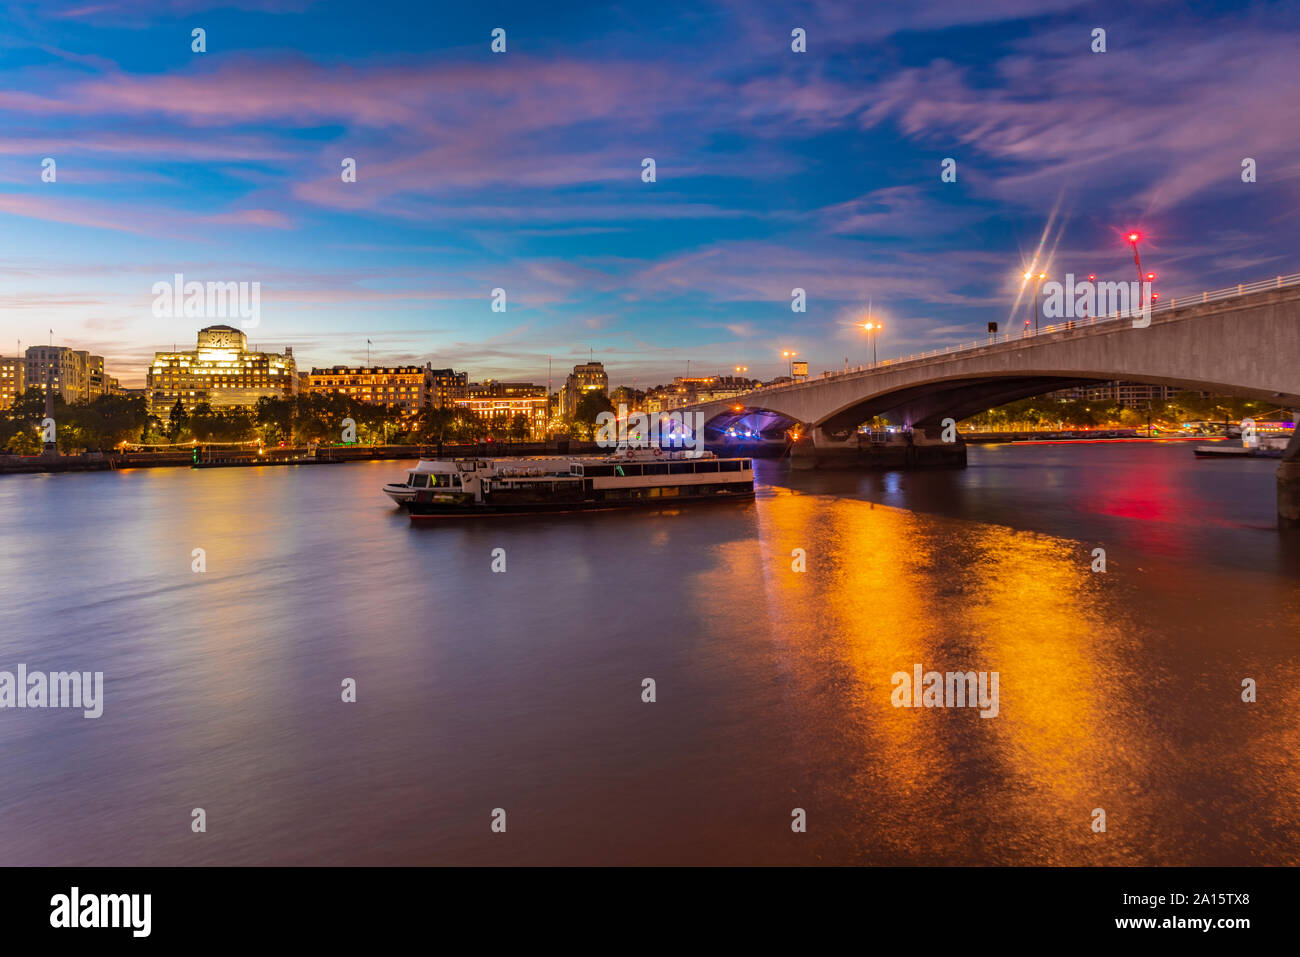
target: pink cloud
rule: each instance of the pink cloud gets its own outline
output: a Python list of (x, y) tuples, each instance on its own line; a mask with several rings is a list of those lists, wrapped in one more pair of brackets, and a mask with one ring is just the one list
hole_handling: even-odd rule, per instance
[(248, 225), (284, 229), (292, 228), (292, 223), (289, 217), (281, 212), (265, 209), (248, 209), (233, 212), (203, 217), (202, 221), (208, 223), (230, 225)]

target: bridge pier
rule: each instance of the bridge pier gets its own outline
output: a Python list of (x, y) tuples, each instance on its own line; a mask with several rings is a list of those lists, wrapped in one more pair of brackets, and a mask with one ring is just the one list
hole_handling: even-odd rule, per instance
[(1300, 528), (1300, 427), (1294, 433), (1288, 445), (1276, 474), (1278, 519), (1280, 528)]
[(790, 446), (791, 467), (800, 469), (849, 468), (880, 470), (905, 470), (931, 468), (965, 468), (967, 463), (966, 446), (959, 434), (950, 442), (943, 441), (941, 428), (914, 429), (910, 432), (887, 434), (866, 434), (853, 431), (840, 438), (816, 426)]

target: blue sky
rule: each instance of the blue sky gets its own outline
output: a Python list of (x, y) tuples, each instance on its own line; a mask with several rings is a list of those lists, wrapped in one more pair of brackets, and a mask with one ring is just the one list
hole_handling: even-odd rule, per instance
[[(262, 317), (250, 340), (270, 350), (292, 345), (302, 367), (364, 361), (369, 338), (377, 361), (447, 364), (480, 377), (543, 379), (594, 353), (617, 383), (657, 384), (690, 370), (776, 376), (784, 349), (796, 349), (814, 372), (864, 361), (868, 347), (860, 325), (869, 302), (884, 327), (881, 358), (975, 340), (989, 321), (1023, 321), (1021, 273), (1040, 247), (1043, 269), (1129, 280), (1134, 267), (1122, 234), (1135, 226), (1162, 295), (1180, 295), (1296, 272), (1300, 186), (1299, 13), (1283, 4), (1077, 4), (1061, 0), (903, 3), (405, 4), (248, 0), (227, 4), (93, 0), (66, 4), (18, 0), (0, 14), (0, 274), (3, 278), (0, 352), (48, 340), (105, 354), (111, 373), (136, 386), (154, 350), (192, 342), (199, 322), (151, 315), (152, 285), (181, 271), (187, 279), (261, 282)], [(790, 312), (791, 288), (807, 290), (807, 313)], [(341, 158), (357, 159), (357, 183), (341, 182)], [(943, 158), (957, 159), (957, 183), (940, 181)], [(207, 53), (191, 52), (192, 28), (207, 30)], [(806, 29), (808, 53), (790, 51), (793, 28)], [(494, 27), (506, 29), (507, 53), (489, 51)], [(1090, 52), (1093, 28), (1106, 29), (1107, 53)], [(656, 159), (657, 183), (641, 182), (642, 158)], [(506, 289), (507, 312), (490, 311), (492, 288)], [(56, 159), (57, 182), (41, 182), (42, 158)], [(1243, 158), (1257, 161), (1257, 183), (1241, 182)]]

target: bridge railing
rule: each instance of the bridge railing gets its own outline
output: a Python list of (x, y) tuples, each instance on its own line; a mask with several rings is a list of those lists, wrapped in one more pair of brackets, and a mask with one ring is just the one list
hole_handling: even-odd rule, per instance
[[(871, 366), (860, 366), (843, 370), (823, 372), (816, 381), (898, 365), (907, 362), (979, 349), (994, 345), (1017, 342), (1094, 325), (1132, 318), (1131, 313), (1121, 316), (1117, 311), (1105, 316), (1077, 318), (1031, 330), (1027, 328), (1018, 332), (1008, 331), (970, 342), (947, 346), (898, 358), (882, 360)], [(1212, 291), (1203, 291), (1197, 296), (1172, 297), (1164, 301), (1158, 301), (1149, 308), (1153, 316), (1196, 305), (1229, 299), (1257, 292), (1300, 285), (1300, 272)], [(789, 387), (791, 382), (775, 385), (765, 385), (754, 391), (764, 391)]]

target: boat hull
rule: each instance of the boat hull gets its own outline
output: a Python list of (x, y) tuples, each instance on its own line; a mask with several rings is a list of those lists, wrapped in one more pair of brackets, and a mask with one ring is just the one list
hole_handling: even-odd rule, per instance
[(1195, 457), (1200, 458), (1223, 458), (1246, 459), (1262, 458), (1269, 459), (1278, 459), (1282, 457), (1284, 450), (1263, 448), (1250, 449), (1230, 446), (1222, 448), (1213, 446), (1199, 446), (1194, 449)]
[(383, 490), (385, 494), (398, 506), (405, 509), (416, 496), (417, 489), (404, 484), (394, 483), (385, 486)]
[(675, 508), (682, 505), (734, 501), (751, 501), (755, 498), (752, 486), (734, 490), (672, 495), (619, 498), (592, 498), (554, 499), (546, 501), (490, 502), (486, 503), (413, 501), (407, 506), (412, 521), (464, 518), (495, 517), (638, 509), (652, 509)]

